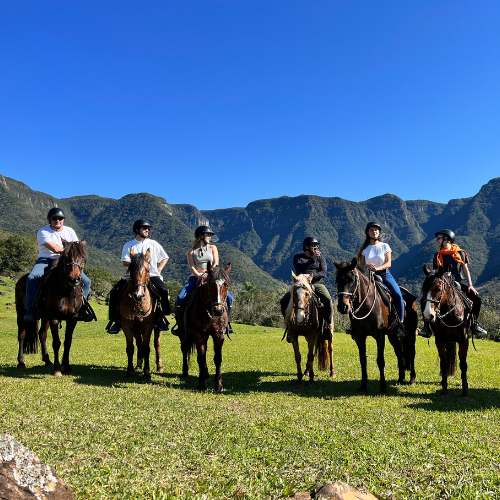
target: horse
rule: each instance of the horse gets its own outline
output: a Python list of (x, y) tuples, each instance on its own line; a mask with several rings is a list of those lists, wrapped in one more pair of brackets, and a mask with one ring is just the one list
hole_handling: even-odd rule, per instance
[(459, 292), (452, 283), (452, 278), (447, 277), (443, 267), (439, 266), (438, 270), (431, 271), (424, 265), (423, 270), (426, 277), (422, 285), (422, 295), (425, 306), (423, 313), (424, 319), (431, 325), (431, 329), (435, 335), (435, 340), (440, 360), (441, 382), (442, 387), (441, 396), (448, 396), (448, 376), (454, 375), (456, 370), (456, 345), (459, 345), (458, 355), (460, 360), (460, 366), (462, 382), (462, 397), (470, 397), (469, 393), (467, 375), (467, 357), (469, 342), (467, 334), (468, 324), (468, 317), (465, 303)]
[(199, 390), (206, 390), (206, 382), (209, 378), (206, 356), (208, 338), (212, 336), (214, 348), (214, 362), (216, 367), (215, 384), (215, 391), (223, 391), (221, 368), (222, 358), (222, 348), (224, 341), (224, 335), (228, 325), (228, 319), (226, 302), (227, 292), (231, 285), (229, 274), (232, 265), (229, 262), (225, 268), (208, 265), (206, 278), (200, 281), (193, 291), (185, 310), (186, 317), (185, 326), (185, 334), (181, 341), (181, 348), (183, 355), (183, 366), (181, 380), (188, 379), (189, 362), (191, 354), (196, 347), (197, 353), (197, 360), (199, 368)]
[(134, 354), (134, 338), (137, 346), (137, 364), (136, 369), (140, 369), (144, 361), (143, 379), (147, 381), (151, 379), (149, 355), (151, 334), (154, 327), (154, 346), (156, 354), (156, 364), (158, 372), (163, 372), (163, 367), (160, 354), (161, 332), (154, 324), (155, 310), (153, 297), (149, 289), (150, 282), (149, 271), (149, 261), (151, 250), (147, 250), (145, 254), (134, 252), (132, 248), (130, 252), (131, 261), (129, 267), (130, 279), (124, 291), (120, 304), (120, 311), (122, 326), (126, 339), (126, 351), (128, 359), (126, 378), (134, 378), (133, 358)]
[(26, 291), (26, 283), (28, 274), (24, 274), (17, 282), (15, 288), (15, 299), (17, 319), (19, 348), (18, 353), (18, 363), (17, 368), (22, 369), (26, 369), (26, 365), (24, 359), (24, 354), (37, 354), (40, 343), (42, 354), (42, 361), (47, 366), (53, 367), (47, 348), (47, 338), (49, 326), (48, 320), (44, 320), (39, 327), (38, 322), (24, 322)]
[(309, 383), (314, 383), (314, 371), (313, 367), (315, 355), (317, 358), (319, 371), (325, 371), (330, 367), (330, 377), (336, 377), (333, 362), (333, 355), (332, 340), (323, 340), (321, 330), (321, 323), (311, 284), (312, 274), (296, 276), (292, 270), (292, 278), (293, 282), (290, 292), (290, 301), (285, 313), (285, 321), (288, 337), (293, 347), (297, 369), (297, 384), (301, 384), (303, 377), (301, 366), (301, 357), (298, 340), (298, 336), (305, 336), (308, 346), (308, 355), (304, 375), (309, 376)]
[(73, 374), (69, 361), (69, 357), (72, 341), (73, 333), (77, 323), (80, 310), (85, 303), (81, 275), (87, 254), (85, 250), (86, 241), (80, 242), (76, 241), (70, 242), (63, 240), (63, 251), (58, 259), (52, 264), (52, 268), (45, 276), (38, 293), (36, 300), (36, 309), (42, 324), (48, 322), (51, 330), (54, 355), (54, 376), (61, 376), (61, 365), (59, 361), (59, 351), (61, 344), (58, 330), (61, 322), (66, 320), (66, 326), (63, 355), (62, 359), (63, 373), (67, 375)]
[(357, 260), (355, 256), (351, 261), (333, 262), (336, 268), (336, 281), (338, 289), (338, 311), (342, 314), (349, 313), (351, 320), (352, 336), (358, 347), (362, 376), (361, 385), (358, 392), (366, 394), (368, 381), (367, 373), (366, 340), (368, 336), (372, 336), (377, 344), (377, 363), (380, 374), (380, 394), (387, 394), (387, 386), (384, 372), (385, 366), (384, 351), (386, 334), (393, 347), (398, 361), (398, 367), (399, 373), (398, 384), (403, 384), (405, 380), (405, 370), (410, 371), (410, 384), (414, 385), (416, 381), (416, 375), (414, 366), (416, 335), (418, 319), (415, 301), (411, 304), (406, 304), (404, 321), (406, 336), (400, 340), (395, 332), (390, 329), (389, 307), (385, 304), (376, 286), (374, 273), (357, 265)]

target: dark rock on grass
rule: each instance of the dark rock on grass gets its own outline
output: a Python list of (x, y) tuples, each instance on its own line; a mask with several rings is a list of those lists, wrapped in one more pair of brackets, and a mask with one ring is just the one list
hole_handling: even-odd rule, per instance
[(297, 492), (289, 498), (296, 500), (307, 500), (311, 499), (334, 500), (377, 500), (377, 498), (369, 493), (364, 493), (340, 481), (328, 482), (323, 485), (316, 488), (312, 494), (307, 492)]
[(74, 500), (74, 496), (68, 487), (58, 476), (52, 467), (40, 464), (39, 460), (34, 453), (17, 441), (11, 435), (3, 434), (0, 437), (0, 499), (7, 500)]

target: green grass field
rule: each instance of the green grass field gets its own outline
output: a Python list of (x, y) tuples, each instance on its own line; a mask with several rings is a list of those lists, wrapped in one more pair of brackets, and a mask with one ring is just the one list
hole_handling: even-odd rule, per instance
[(469, 377), (472, 399), (462, 400), (459, 375), (450, 379), (451, 397), (440, 398), (439, 369), (434, 340), (417, 339), (417, 386), (396, 386), (396, 360), (389, 344), (385, 347), (389, 396), (378, 397), (378, 372), (375, 360), (375, 341), (369, 341), (369, 396), (357, 396), (360, 372), (356, 346), (349, 336), (337, 332), (334, 336), (335, 381), (321, 372), (315, 385), (294, 386), (295, 372), (292, 347), (281, 339), (283, 330), (235, 325), (237, 331), (223, 348), (223, 393), (197, 391), (197, 366), (195, 357), (191, 365), (191, 378), (184, 383), (179, 380), (182, 359), (178, 339), (165, 333), (162, 340), (163, 374), (153, 373), (152, 381), (144, 384), (138, 372), (134, 382), (124, 381), (126, 358), (124, 335), (110, 336), (104, 331), (106, 308), (95, 306), (100, 322), (78, 325), (71, 354), (74, 375), (56, 379), (41, 363), (40, 355), (25, 356), (27, 371), (18, 371), (15, 308), (8, 310), (6, 304), (14, 302), (13, 287), (1, 286), (0, 309), (1, 330), (0, 343), (0, 432), (11, 434), (38, 455), (42, 462), (54, 466), (78, 499), (114, 499), (233, 498), (242, 499), (283, 498), (296, 491), (312, 490), (318, 483), (340, 480), (385, 499), (426, 498), (469, 499), (500, 498), (499, 452), (500, 402), (499, 384), (500, 344), (489, 341), (476, 341), (478, 351), (469, 350)]

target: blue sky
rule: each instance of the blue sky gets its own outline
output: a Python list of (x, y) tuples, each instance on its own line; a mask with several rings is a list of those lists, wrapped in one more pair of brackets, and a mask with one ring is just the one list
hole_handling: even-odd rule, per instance
[(18, 0), (0, 5), (0, 173), (59, 198), (89, 194), (119, 198), (129, 193), (145, 191), (166, 198), (169, 203), (189, 203), (203, 209), (243, 206), (256, 199), (303, 195), (339, 196), (356, 202), (389, 192), (406, 199), (426, 199), (441, 202), (474, 195), (489, 179), (500, 175), (500, 58), (500, 2), (440, 1), (278, 1), (268, 0), (96, 1)]

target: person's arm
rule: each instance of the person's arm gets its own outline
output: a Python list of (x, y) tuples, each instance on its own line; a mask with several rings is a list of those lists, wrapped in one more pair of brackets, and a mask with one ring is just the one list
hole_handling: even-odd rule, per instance
[(53, 242), (44, 242), (46, 243), (42, 243), (42, 245), (50, 250), (55, 253), (62, 253), (64, 250), (65, 249), (61, 246), (60, 246)]
[(318, 256), (319, 264), (319, 266), (317, 270), (315, 269), (311, 270), (313, 271), (313, 279), (318, 279), (320, 280), (326, 277), (327, 273), (327, 266), (325, 258), (322, 256)]
[(127, 268), (130, 266), (131, 262), (132, 261), (122, 261), (123, 266)]
[(469, 269), (467, 264), (463, 264), (462, 267), (463, 272), (466, 278), (468, 285), (469, 291), (471, 291), (475, 294), (477, 295), (478, 293), (477, 291), (472, 284), (472, 281)]
[(212, 249), (213, 259), (213, 266), (218, 266), (219, 264), (219, 256), (217, 247), (214, 245), (210, 245), (211, 251)]
[(166, 264), (169, 259), (168, 257), (159, 262), (157, 269), (160, 274), (161, 274), (162, 270)]
[(391, 266), (391, 253), (393, 252), (387, 252), (385, 255), (385, 263), (378, 267), (377, 267), (373, 264), (368, 264), (364, 267), (372, 271), (379, 271), (390, 268)]

